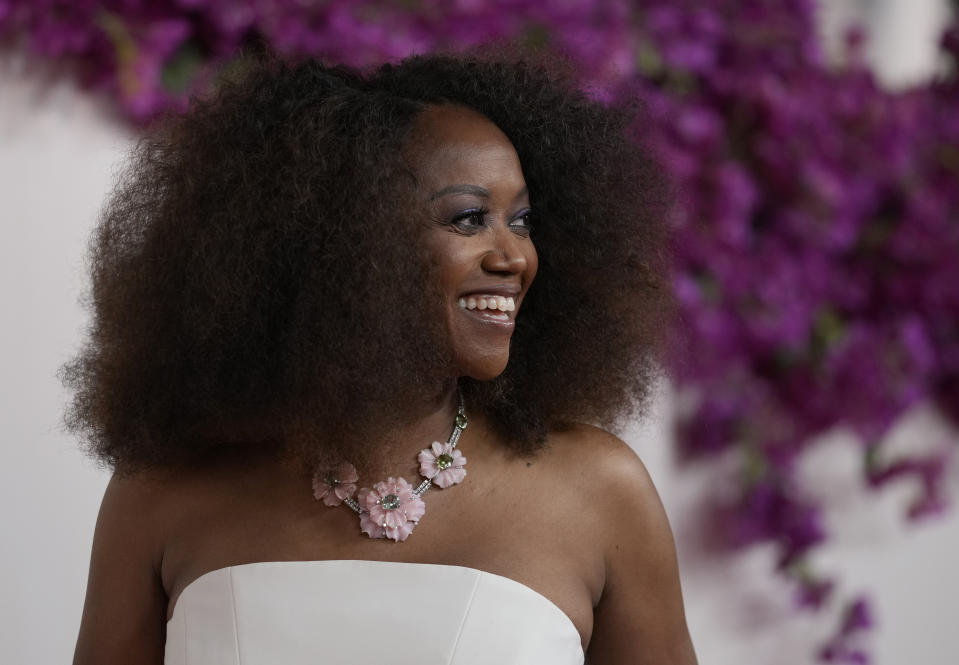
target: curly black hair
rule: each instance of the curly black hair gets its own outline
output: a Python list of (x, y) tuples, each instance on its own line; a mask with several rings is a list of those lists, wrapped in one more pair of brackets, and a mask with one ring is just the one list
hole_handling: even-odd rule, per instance
[(190, 466), (239, 444), (316, 453), (320, 457), (364, 460), (364, 443), (384, 434), (399, 414), (449, 380), (450, 349), (440, 309), (395, 307), (393, 302), (441, 302), (423, 239), (422, 211), (413, 198), (414, 180), (402, 154), (416, 116), (431, 104), (461, 104), (487, 117), (507, 135), (519, 156), (537, 218), (532, 236), (540, 268), (519, 312), (506, 371), (493, 381), (459, 379), (469, 410), (487, 415), (510, 446), (523, 455), (541, 448), (549, 431), (580, 421), (613, 429), (644, 406), (656, 376), (673, 307), (668, 286), (667, 195), (658, 170), (632, 135), (640, 116), (632, 105), (601, 105), (577, 88), (569, 63), (553, 58), (500, 51), (416, 56), (367, 71), (303, 60), (255, 57), (207, 99), (194, 101), (188, 114), (166, 118), (138, 142), (90, 240), (92, 325), (85, 346), (59, 372), (74, 396), (63, 417), (67, 429), (82, 436), (88, 452), (117, 472)]

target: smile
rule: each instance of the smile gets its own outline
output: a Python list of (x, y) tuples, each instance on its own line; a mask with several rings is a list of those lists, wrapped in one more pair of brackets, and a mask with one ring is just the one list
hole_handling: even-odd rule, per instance
[(515, 301), (513, 297), (505, 297), (493, 295), (481, 295), (477, 296), (461, 297), (458, 302), (460, 308), (470, 310), (499, 310), (503, 312), (515, 311)]
[(494, 326), (505, 331), (513, 330), (515, 323), (509, 313), (515, 311), (516, 307), (514, 298), (491, 295), (461, 297), (458, 302), (459, 306), (466, 314), (482, 323)]

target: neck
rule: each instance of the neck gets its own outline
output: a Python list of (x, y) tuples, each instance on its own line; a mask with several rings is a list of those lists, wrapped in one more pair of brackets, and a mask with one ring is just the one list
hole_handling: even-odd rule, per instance
[[(355, 465), (360, 475), (359, 485), (368, 487), (390, 476), (403, 477), (415, 485), (419, 478), (418, 452), (431, 445), (433, 441), (445, 442), (450, 435), (459, 403), (459, 397), (456, 379), (450, 379), (437, 388), (431, 395), (396, 414), (390, 425), (388, 435), (371, 442), (366, 453), (365, 465), (361, 455), (347, 461)], [(297, 478), (294, 484), (308, 482), (318, 468), (312, 459), (305, 458), (294, 453), (282, 456), (279, 461), (285, 472)]]
[(368, 469), (360, 471), (361, 475), (360, 486), (369, 486), (389, 476), (404, 476), (415, 485), (419, 475), (417, 457), (419, 451), (429, 446), (434, 441), (445, 442), (450, 435), (459, 403), (457, 383), (455, 379), (445, 383), (433, 396), (426, 400), (413, 413), (407, 413), (405, 418), (398, 418), (388, 437), (376, 445), (375, 458)]

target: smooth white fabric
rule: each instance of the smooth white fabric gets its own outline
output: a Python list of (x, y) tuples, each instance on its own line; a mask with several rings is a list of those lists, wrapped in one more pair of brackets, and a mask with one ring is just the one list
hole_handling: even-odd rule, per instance
[(223, 568), (204, 574), (183, 589), (167, 627), (165, 665), (515, 665), (581, 665), (585, 662), (579, 634), (571, 619), (545, 596), (514, 580), (477, 569), (448, 565), (357, 560), (254, 562)]

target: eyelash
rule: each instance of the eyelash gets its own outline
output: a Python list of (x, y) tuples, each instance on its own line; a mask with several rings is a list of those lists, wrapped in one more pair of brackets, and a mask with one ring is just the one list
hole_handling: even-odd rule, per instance
[[(473, 209), (460, 213), (453, 218), (450, 223), (452, 226), (463, 227), (467, 228), (477, 226), (482, 226), (486, 217), (490, 212), (488, 208), (484, 208)], [(516, 218), (516, 220), (525, 220), (525, 226), (520, 227), (528, 234), (532, 227), (531, 216), (532, 218), (532, 211), (527, 209), (523, 214)], [(466, 225), (462, 223), (467, 220), (474, 220), (474, 224)]]

